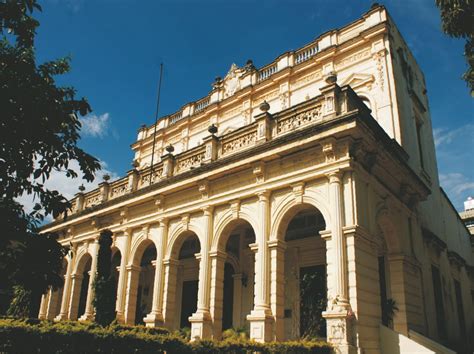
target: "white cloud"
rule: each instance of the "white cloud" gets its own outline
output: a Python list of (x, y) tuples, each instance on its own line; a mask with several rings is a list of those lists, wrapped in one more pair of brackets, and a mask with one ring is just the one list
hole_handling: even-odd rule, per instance
[[(446, 128), (437, 128), (433, 130), (434, 136), (435, 145), (438, 149), (438, 147), (446, 145), (452, 143), (456, 139), (460, 139), (466, 142), (472, 141), (474, 134), (474, 124), (466, 124), (456, 129), (450, 130)], [(468, 139), (461, 139), (465, 136)]]
[(105, 113), (101, 115), (89, 115), (79, 119), (82, 125), (81, 132), (84, 136), (88, 136), (93, 137), (102, 138), (108, 135), (110, 126), (111, 119), (109, 113)]
[[(81, 175), (79, 165), (76, 161), (71, 161), (69, 167), (78, 173), (78, 178), (73, 179), (66, 177), (65, 172), (59, 171), (52, 171), (48, 180), (45, 180), (44, 187), (51, 190), (56, 190), (69, 200), (79, 191), (78, 188), (82, 183), (88, 192), (89, 191), (97, 187), (100, 182), (102, 182), (102, 175), (108, 174), (112, 180), (119, 178), (119, 176), (108, 168), (107, 163), (101, 161), (102, 170), (98, 171), (95, 180), (92, 182), (87, 182), (80, 177)], [(31, 212), (34, 206), (37, 201), (33, 200), (33, 195), (23, 195), (17, 199), (25, 208), (25, 212)]]
[(452, 200), (453, 204), (458, 207), (462, 205), (463, 201), (469, 196), (474, 196), (474, 180), (470, 179), (461, 173), (449, 173), (445, 174), (441, 173), (440, 176), (440, 183)]

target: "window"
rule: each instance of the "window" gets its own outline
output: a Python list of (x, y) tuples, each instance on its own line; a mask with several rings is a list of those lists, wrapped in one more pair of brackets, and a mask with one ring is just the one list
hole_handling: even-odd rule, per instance
[(419, 155), (421, 168), (424, 169), (425, 169), (424, 162), (424, 155), (422, 139), (422, 123), (421, 119), (417, 118), (416, 119), (416, 128), (417, 140)]

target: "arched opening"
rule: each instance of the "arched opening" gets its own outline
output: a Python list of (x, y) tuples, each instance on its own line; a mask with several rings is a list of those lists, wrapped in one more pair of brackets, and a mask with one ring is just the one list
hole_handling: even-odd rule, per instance
[(199, 240), (196, 234), (191, 232), (188, 232), (180, 237), (182, 242), (176, 245), (175, 245), (177, 260), (178, 260), (176, 301), (177, 309), (175, 316), (175, 323), (177, 323), (180, 328), (190, 328), (191, 326), (189, 318), (197, 309), (198, 286), (199, 278), (199, 260), (195, 257), (200, 251), (201, 248)]
[(217, 276), (216, 293), (216, 298), (222, 300), (222, 305), (216, 303), (215, 314), (216, 326), (220, 326), (217, 322), (222, 321), (221, 330), (244, 328), (248, 329), (247, 316), (254, 307), (254, 253), (249, 246), (255, 242), (255, 234), (251, 224), (244, 220), (239, 219), (233, 221), (225, 227), (220, 237), (218, 247), (221, 251), (225, 251), (225, 257), (220, 264), (216, 265), (222, 269), (215, 274), (222, 274), (223, 276)]
[(289, 221), (284, 234), (284, 239), (286, 243), (284, 274), (284, 339), (292, 339), (304, 337), (312, 338), (317, 337), (326, 337), (326, 323), (321, 313), (326, 309), (327, 301), (326, 245), (319, 233), (326, 228), (326, 223), (320, 211), (312, 206), (307, 205), (298, 208)]
[(151, 311), (152, 303), (156, 256), (157, 254), (155, 245), (150, 241), (148, 245), (144, 251), (140, 261), (139, 276), (136, 301), (135, 314), (135, 324), (143, 324), (144, 317)]
[(82, 316), (85, 312), (88, 292), (92, 259), (92, 258), (89, 254), (85, 254), (81, 260), (77, 272), (77, 274), (83, 278), (80, 281), (80, 289), (77, 316)]

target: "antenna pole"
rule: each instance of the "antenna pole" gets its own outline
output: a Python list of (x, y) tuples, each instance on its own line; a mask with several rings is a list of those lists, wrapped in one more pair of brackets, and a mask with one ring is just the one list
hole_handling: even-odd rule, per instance
[(157, 101), (155, 117), (155, 122), (153, 136), (152, 154), (151, 158), (150, 177), (150, 184), (152, 184), (154, 179), (154, 156), (155, 152), (156, 136), (157, 125), (159, 116), (159, 111), (160, 99), (163, 69), (163, 63), (161, 63), (160, 66), (160, 73), (159, 80), (157, 97)]

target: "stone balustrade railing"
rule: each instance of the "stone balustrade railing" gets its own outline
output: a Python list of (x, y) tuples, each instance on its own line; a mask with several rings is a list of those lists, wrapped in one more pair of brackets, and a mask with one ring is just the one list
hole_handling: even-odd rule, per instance
[(235, 154), (301, 129), (323, 123), (355, 110), (368, 112), (368, 108), (349, 86), (339, 87), (335, 82), (321, 88), (321, 95), (286, 110), (273, 114), (264, 112), (256, 116), (254, 122), (232, 132), (219, 136), (212, 134), (203, 139), (203, 143), (194, 148), (175, 155), (168, 153), (161, 158), (153, 167), (153, 175), (150, 166), (139, 171), (134, 169), (125, 177), (112, 182), (102, 182), (97, 189), (86, 193), (78, 193), (72, 201), (73, 207), (70, 212), (75, 213), (98, 205), (106, 201), (121, 197), (147, 187), (163, 180), (186, 172), (217, 160), (226, 158)]
[[(288, 52), (280, 56), (270, 63), (259, 69), (256, 69), (249, 82), (244, 79), (240, 86), (242, 88), (248, 84), (255, 85), (271, 77), (286, 68), (296, 66), (308, 61), (324, 50), (349, 40), (358, 35), (363, 31), (383, 21), (382, 10), (373, 12), (369, 15), (343, 28), (325, 33), (303, 47), (291, 52)], [(216, 94), (216, 90), (213, 90), (205, 97), (195, 102), (188, 103), (177, 112), (161, 118), (161, 127), (165, 128), (195, 114), (204, 112), (209, 105), (227, 98), (223, 95)], [(139, 135), (139, 140), (153, 135), (153, 125), (147, 128), (147, 133), (143, 135)]]

